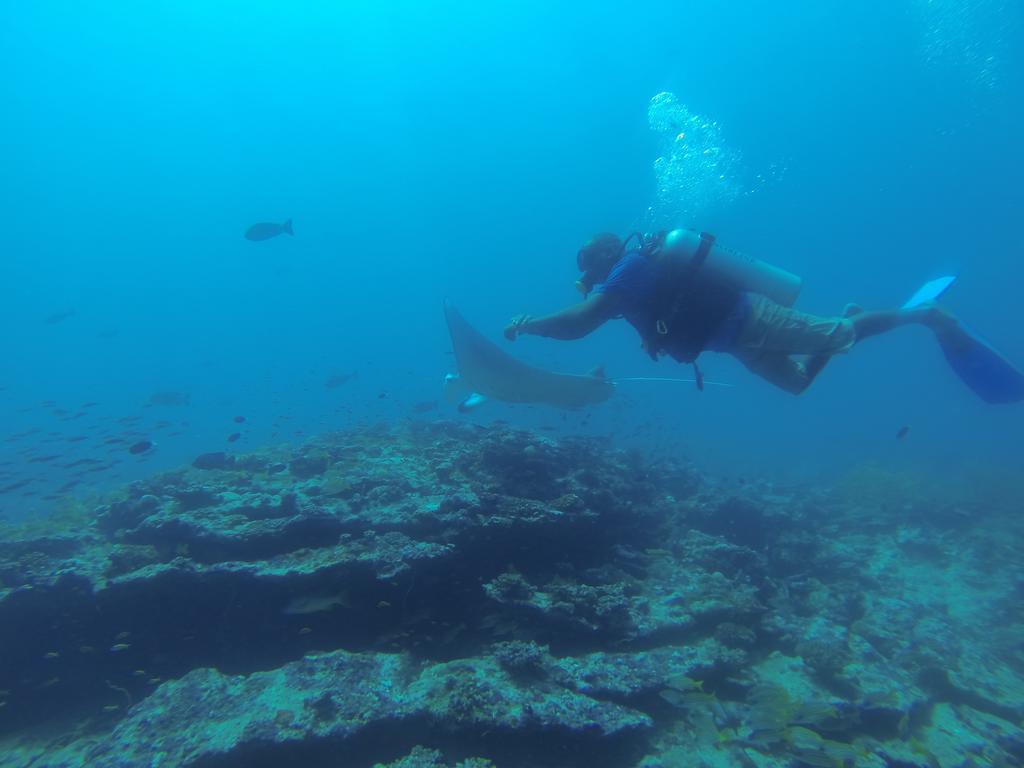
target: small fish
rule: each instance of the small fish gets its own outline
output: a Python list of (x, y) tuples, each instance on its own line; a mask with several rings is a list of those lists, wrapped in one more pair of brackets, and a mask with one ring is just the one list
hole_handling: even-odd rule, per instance
[(668, 687), (680, 692), (684, 692), (696, 690), (702, 690), (703, 681), (694, 679), (681, 674), (670, 678), (665, 682)]
[(68, 469), (83, 465), (89, 465), (102, 464), (101, 460), (90, 458), (84, 458), (62, 465), (62, 467)]
[(233, 418), (234, 423), (240, 424), (245, 422), (247, 417), (239, 415)]
[(430, 412), (437, 408), (437, 401), (429, 400), (431, 401), (422, 401), (413, 404), (412, 411), (417, 414), (422, 414)]
[(680, 692), (673, 689), (665, 689), (660, 691), (658, 695), (665, 701), (672, 705), (672, 706), (682, 708), (686, 706), (686, 702), (684, 701)]
[(137, 669), (132, 672), (132, 676), (139, 677), (143, 677), (147, 675), (146, 671), (141, 669)]
[(815, 749), (807, 749), (797, 748), (794, 753), (799, 762), (811, 766), (818, 768), (842, 768), (845, 763), (832, 757), (825, 752)]
[(302, 627), (299, 631), (299, 635), (306, 635), (311, 634), (313, 630), (309, 627)]
[(30, 478), (21, 480), (0, 488), (0, 494), (10, 492), (19, 488), (23, 487), (35, 481)]
[(706, 709), (713, 711), (717, 710), (719, 706), (716, 697), (712, 694), (708, 694), (694, 690), (687, 692), (683, 692), (673, 689), (667, 689), (659, 692), (659, 696), (672, 705), (681, 708), (686, 708), (690, 707)]
[(76, 475), (89, 474), (105, 471), (113, 467), (117, 462), (115, 461), (109, 464), (104, 464), (87, 469), (81, 470)]
[(111, 712), (116, 711), (120, 709), (120, 705), (106, 705), (102, 708), (104, 712)]
[[(191, 396), (187, 393), (172, 391), (163, 391), (152, 394), (149, 399), (149, 404), (155, 406), (186, 406), (190, 405)], [(126, 417), (120, 421), (127, 422), (131, 417)], [(136, 420), (140, 417), (133, 417)]]
[(282, 224), (271, 222), (263, 222), (254, 224), (247, 229), (244, 236), (247, 240), (254, 241), (262, 241), (274, 238), (282, 234), (286, 233), (290, 235), (294, 235), (292, 219), (288, 219)]
[(112, 652), (120, 652), (128, 649), (132, 646), (128, 643), (121, 642), (113, 645), (109, 650)]
[(55, 651), (51, 651), (44, 654), (44, 659), (56, 659), (60, 657), (60, 653)]
[(901, 440), (908, 434), (910, 427), (906, 425), (904, 425), (897, 431), (896, 436), (896, 440)]
[(327, 379), (324, 386), (329, 389), (337, 388), (346, 383), (350, 380), (357, 377), (357, 372), (350, 372), (352, 373), (338, 374), (333, 375)]
[(822, 747), (824, 740), (819, 734), (812, 730), (801, 726), (791, 726), (785, 730), (785, 739), (795, 748), (801, 750), (818, 750)]
[(72, 310), (57, 311), (50, 314), (43, 320), (47, 324), (56, 324), (75, 316), (75, 310), (71, 309)]
[(376, 607), (379, 609), (385, 609), (391, 607), (391, 603), (384, 600), (382, 600), (377, 603)]
[(131, 445), (128, 450), (132, 455), (138, 455), (146, 453), (152, 449), (155, 445), (152, 441), (146, 440), (142, 440)]
[(899, 738), (906, 741), (910, 733), (910, 728), (909, 713), (905, 713), (898, 722), (897, 727), (897, 733)]
[(232, 433), (226, 438), (227, 442), (231, 442), (231, 443), (235, 442), (240, 439), (242, 433), (236, 432)]
[(115, 640), (122, 640), (126, 639), (131, 636), (131, 631), (122, 631), (116, 635)]
[(338, 607), (350, 607), (348, 595), (343, 592), (331, 595), (309, 595), (292, 598), (281, 611), (287, 615), (306, 615), (321, 612), (331, 611)]

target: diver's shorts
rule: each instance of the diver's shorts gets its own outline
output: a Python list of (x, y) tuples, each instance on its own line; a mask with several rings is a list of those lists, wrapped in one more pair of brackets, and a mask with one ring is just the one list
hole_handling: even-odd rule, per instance
[(836, 354), (848, 351), (856, 342), (856, 335), (852, 321), (843, 317), (824, 317), (801, 312), (781, 305), (763, 296), (750, 294), (751, 312), (729, 352), (751, 371), (787, 391), (798, 394), (805, 389), (813, 378), (804, 365), (790, 355), (803, 355)]
[(848, 351), (857, 340), (853, 324), (848, 318), (836, 316), (817, 316), (786, 307), (758, 294), (750, 294), (751, 308), (749, 317), (735, 340), (732, 353), (741, 360), (763, 354), (780, 353), (788, 355), (799, 355), (836, 354)]

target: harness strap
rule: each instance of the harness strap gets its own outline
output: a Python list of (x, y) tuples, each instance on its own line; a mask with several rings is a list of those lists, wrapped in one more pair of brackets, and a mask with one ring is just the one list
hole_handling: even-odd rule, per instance
[[(687, 291), (679, 289), (679, 285), (692, 278), (703, 266), (715, 242), (715, 235), (702, 231), (699, 235), (699, 243), (693, 257), (679, 276), (677, 284), (677, 294), (667, 315), (656, 320), (655, 327), (657, 333), (661, 336), (668, 336), (669, 329), (666, 319), (670, 321), (678, 315), (683, 303), (688, 297)], [(704, 391), (704, 376), (695, 359), (691, 362), (693, 369), (696, 388), (700, 391)], [(655, 350), (651, 350), (653, 358), (657, 360), (657, 354)]]
[(699, 268), (703, 265), (711, 249), (714, 245), (716, 239), (713, 234), (706, 232), (701, 232), (699, 236), (700, 242), (692, 260), (691, 264), (694, 269)]
[[(700, 241), (693, 257), (683, 272), (681, 282), (692, 277), (704, 264), (710, 251), (714, 245), (716, 239), (714, 235), (706, 232), (700, 232), (699, 237)], [(674, 318), (686, 297), (685, 291), (679, 291), (667, 315), (668, 319)], [(667, 335), (669, 330), (664, 316), (656, 321), (656, 332), (661, 335)]]

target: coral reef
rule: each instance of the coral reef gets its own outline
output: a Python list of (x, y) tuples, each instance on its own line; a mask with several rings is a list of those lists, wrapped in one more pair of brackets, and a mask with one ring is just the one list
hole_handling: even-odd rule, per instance
[(322, 436), (301, 447), (245, 455), (203, 454), (186, 468), (135, 483), (98, 506), (28, 526), (0, 528), (0, 767), (313, 766), (568, 768), (575, 766), (930, 766), (1012, 765), (1024, 760), (1024, 660), (1020, 648), (1022, 573), (1014, 542), (1022, 533), (1011, 504), (963, 523), (962, 504), (947, 500), (932, 517), (917, 486), (872, 469), (833, 489), (718, 482), (681, 461), (654, 460), (584, 439), (556, 440), (504, 427), (417, 422)]

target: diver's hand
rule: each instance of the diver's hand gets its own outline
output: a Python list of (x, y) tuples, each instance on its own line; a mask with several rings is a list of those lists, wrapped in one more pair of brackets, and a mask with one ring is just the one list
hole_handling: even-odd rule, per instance
[(519, 334), (523, 333), (523, 326), (529, 322), (533, 318), (526, 314), (522, 314), (513, 318), (509, 325), (504, 328), (504, 335), (507, 340), (514, 341)]

